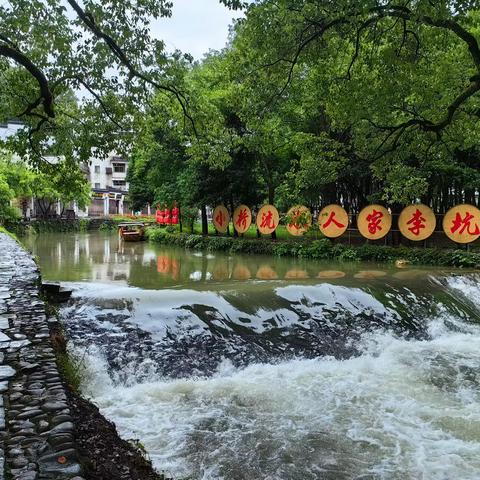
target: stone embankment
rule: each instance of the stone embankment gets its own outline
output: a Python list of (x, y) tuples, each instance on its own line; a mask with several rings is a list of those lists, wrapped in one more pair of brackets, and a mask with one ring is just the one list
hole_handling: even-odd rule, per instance
[(48, 317), (44, 303), (39, 297), (38, 279), (39, 275), (38, 269), (31, 256), (7, 235), (0, 233), (0, 448), (0, 479), (31, 480), (82, 480), (82, 470), (74, 440), (74, 425), (67, 399), (67, 391), (62, 381), (57, 367), (55, 353), (51, 343), (50, 330), (56, 319)]

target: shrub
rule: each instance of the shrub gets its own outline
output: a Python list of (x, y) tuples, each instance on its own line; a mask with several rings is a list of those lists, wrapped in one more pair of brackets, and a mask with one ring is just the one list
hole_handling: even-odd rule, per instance
[(87, 231), (89, 226), (90, 220), (85, 218), (81, 218), (83, 219), (79, 219), (78, 223), (79, 227), (79, 231), (84, 232), (86, 232)]
[(223, 236), (206, 236), (191, 234), (172, 233), (163, 228), (155, 227), (149, 227), (146, 232), (147, 237), (150, 241), (163, 244), (180, 246), (185, 248), (209, 251), (220, 251), (229, 253), (266, 254), (280, 256), (289, 256), (319, 260), (334, 259), (340, 261), (369, 261), (381, 263), (390, 263), (398, 259), (404, 259), (416, 265), (432, 265), (472, 268), (480, 266), (480, 254), (459, 250), (423, 249), (419, 248), (393, 247), (367, 244), (360, 246), (354, 246), (343, 244), (334, 244), (328, 239), (324, 238), (317, 240), (300, 239), (287, 241), (275, 242), (264, 239), (248, 239)]
[(82, 384), (84, 383), (87, 369), (84, 359), (73, 353), (69, 352), (70, 353), (57, 353), (57, 362), (59, 369), (70, 388), (75, 392), (79, 392)]
[(101, 231), (105, 231), (109, 232), (110, 231), (114, 231), (118, 228), (116, 223), (114, 221), (110, 221), (106, 220), (100, 225), (99, 230)]

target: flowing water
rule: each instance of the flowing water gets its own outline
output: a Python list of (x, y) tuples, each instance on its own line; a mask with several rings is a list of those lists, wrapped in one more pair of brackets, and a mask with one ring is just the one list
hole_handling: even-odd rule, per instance
[(176, 479), (255, 480), (363, 479), (480, 480), (480, 274), (475, 272), (416, 268), (399, 269), (371, 264), (332, 264), (257, 256), (231, 256), (194, 252), (139, 243), (122, 245), (115, 235), (99, 234), (54, 234), (30, 238), (28, 245), (39, 258), (44, 278), (61, 282), (74, 289), (73, 299), (60, 311), (75, 349), (87, 361), (89, 376), (84, 391), (116, 425), (123, 438), (141, 440), (156, 466)]

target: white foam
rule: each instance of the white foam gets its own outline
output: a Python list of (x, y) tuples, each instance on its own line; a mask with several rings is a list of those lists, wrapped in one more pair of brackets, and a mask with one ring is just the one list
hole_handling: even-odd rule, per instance
[(206, 479), (235, 478), (304, 479), (324, 478), (365, 478), (442, 480), (447, 479), (478, 480), (480, 476), (480, 334), (437, 329), (437, 335), (430, 341), (406, 341), (385, 333), (375, 333), (364, 336), (362, 356), (343, 361), (327, 358), (312, 360), (295, 360), (277, 365), (257, 364), (238, 371), (226, 362), (212, 378), (164, 381), (158, 379), (129, 387), (98, 384), (89, 392), (106, 415), (115, 421), (124, 438), (139, 438), (149, 452), (156, 466), (179, 478), (187, 476)]
[[(140, 439), (158, 468), (175, 477), (215, 480), (249, 479), (282, 480), (353, 479), (418, 480), (480, 480), (480, 326), (463, 314), (455, 315), (456, 310), (426, 297), (421, 301), (431, 301), (428, 310), (433, 317), (428, 321), (429, 340), (407, 340), (384, 330), (365, 333), (356, 344), (362, 354), (347, 360), (321, 358), (313, 360), (297, 359), (275, 365), (257, 364), (238, 370), (225, 360), (213, 377), (167, 380), (155, 376), (155, 366), (147, 358), (139, 367), (148, 382), (134, 383), (138, 372), (121, 371), (122, 377), (132, 379), (121, 385), (110, 378), (105, 361), (97, 349), (88, 352), (89, 373), (85, 391), (116, 424), (123, 438)], [(254, 313), (245, 313), (232, 305), (222, 291), (174, 290), (146, 291), (129, 287), (106, 286), (101, 292), (105, 299), (129, 298), (132, 320), (156, 337), (180, 325), (203, 330), (202, 322), (195, 314), (181, 306), (194, 304), (215, 306), (219, 319), (212, 317), (211, 322), (222, 322), (222, 315), (233, 321), (248, 317), (252, 331), (263, 332), (273, 310), (257, 306)], [(284, 325), (296, 324), (300, 316), (324, 318), (324, 313), (333, 312), (333, 319), (343, 311), (355, 315), (367, 312), (383, 318), (393, 325), (399, 318), (398, 305), (415, 306), (420, 300), (407, 289), (408, 298), (387, 291), (384, 304), (366, 290), (322, 283), (316, 286), (275, 284), (275, 295), (290, 303), (292, 310), (273, 307)], [(460, 293), (473, 302), (473, 308), (480, 306), (480, 289), (477, 277), (454, 276), (444, 281), (457, 297)], [(87, 301), (98, 297), (98, 287), (82, 286), (79, 293)], [(109, 328), (108, 318), (102, 322)]]
[(446, 282), (448, 286), (464, 296), (465, 297), (470, 300), (478, 307), (480, 307), (480, 274), (473, 274), (469, 275), (461, 275), (451, 276), (446, 279)]

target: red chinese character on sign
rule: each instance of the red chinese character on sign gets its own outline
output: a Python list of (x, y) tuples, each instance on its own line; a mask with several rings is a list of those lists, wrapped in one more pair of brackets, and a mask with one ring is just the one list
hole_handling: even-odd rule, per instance
[(383, 230), (381, 226), (380, 226), (382, 219), (385, 215), (383, 213), (374, 209), (373, 208), (373, 212), (367, 216), (368, 225), (368, 229), (369, 233), (373, 235), (377, 233), (377, 231)]
[(292, 223), (289, 223), (289, 227), (292, 227), (298, 230), (299, 230), (302, 228), (300, 224), (297, 221), (301, 214), (301, 212), (300, 210), (296, 210), (292, 215)]
[(327, 228), (333, 223), (339, 228), (343, 228), (346, 226), (335, 220), (335, 212), (332, 211), (329, 216), (329, 217), (325, 223), (323, 224), (323, 228), (325, 229)]
[(426, 222), (426, 219), (422, 216), (422, 212), (417, 208), (415, 213), (413, 214), (411, 219), (407, 222), (407, 225), (411, 225), (412, 226), (407, 229), (410, 231), (415, 235), (417, 236), (420, 234), (420, 230), (426, 228), (426, 226), (424, 222)]
[(224, 215), (222, 210), (220, 210), (215, 218), (216, 223), (221, 227), (222, 227), (225, 219)]
[(459, 230), (458, 234), (462, 234), (466, 231), (468, 234), (473, 236), (480, 235), (480, 228), (477, 223), (472, 226), (472, 220), (474, 219), (474, 215), (473, 215), (468, 212), (465, 213), (465, 217), (463, 219), (460, 213), (457, 212), (455, 218), (452, 222), (451, 233), (454, 234)]
[(263, 213), (260, 228), (275, 229), (275, 223), (273, 219), (273, 215), (272, 211), (268, 210), (267, 213)]
[(247, 227), (247, 220), (249, 216), (249, 215), (246, 209), (241, 209), (237, 219), (236, 224), (237, 226), (246, 229)]

